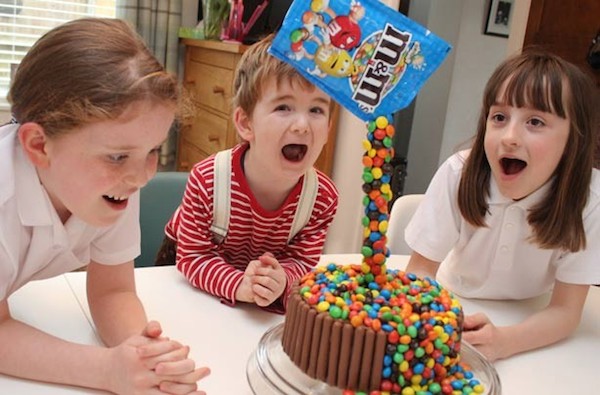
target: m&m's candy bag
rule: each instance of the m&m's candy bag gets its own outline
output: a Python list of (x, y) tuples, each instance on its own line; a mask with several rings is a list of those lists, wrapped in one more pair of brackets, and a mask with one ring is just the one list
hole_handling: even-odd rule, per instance
[(425, 28), (377, 0), (294, 0), (271, 47), (271, 54), (291, 64), (309, 80), (358, 117), (366, 121), (372, 120), (381, 115), (388, 115), (409, 105), (425, 82), (441, 64), (451, 48), (447, 43)]

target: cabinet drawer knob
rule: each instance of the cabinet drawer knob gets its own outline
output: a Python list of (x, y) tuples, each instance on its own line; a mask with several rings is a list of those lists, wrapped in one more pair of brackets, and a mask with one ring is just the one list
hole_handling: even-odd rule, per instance
[(218, 94), (224, 94), (225, 92), (225, 91), (224, 87), (216, 85), (214, 85), (212, 91), (213, 89), (213, 93)]

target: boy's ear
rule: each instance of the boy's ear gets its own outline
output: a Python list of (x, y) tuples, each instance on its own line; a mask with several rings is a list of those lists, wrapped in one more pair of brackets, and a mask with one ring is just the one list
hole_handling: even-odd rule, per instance
[(27, 122), (19, 127), (18, 136), (20, 143), (28, 159), (37, 167), (44, 168), (49, 165), (49, 158), (47, 154), (47, 145), (48, 139), (42, 126), (33, 122)]
[(240, 107), (236, 107), (234, 111), (233, 118), (235, 125), (239, 135), (242, 140), (250, 142), (254, 139), (254, 134), (251, 120), (244, 110)]

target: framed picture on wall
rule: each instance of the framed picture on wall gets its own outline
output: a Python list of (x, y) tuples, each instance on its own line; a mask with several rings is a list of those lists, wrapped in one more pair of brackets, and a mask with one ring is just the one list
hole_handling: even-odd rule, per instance
[(510, 25), (514, 10), (514, 4), (515, 0), (490, 0), (486, 22), (485, 23), (484, 34), (505, 37), (509, 37)]

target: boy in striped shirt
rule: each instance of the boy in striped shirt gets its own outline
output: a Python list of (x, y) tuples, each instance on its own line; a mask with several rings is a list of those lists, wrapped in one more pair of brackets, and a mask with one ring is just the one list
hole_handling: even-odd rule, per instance
[[(196, 164), (191, 171), (182, 202), (165, 228), (167, 245), (176, 246), (175, 264), (193, 286), (221, 298), (223, 302), (233, 305), (238, 301), (252, 303), (271, 311), (284, 312), (287, 298), (293, 282), (312, 269), (318, 262), (328, 229), (337, 210), (338, 193), (332, 181), (313, 166), (327, 140), (330, 123), (331, 99), (299, 74), (293, 67), (267, 53), (272, 40), (271, 36), (252, 46), (240, 59), (234, 82), (233, 119), (242, 142), (229, 151), (212, 156)], [(163, 245), (159, 260), (165, 250)]]

